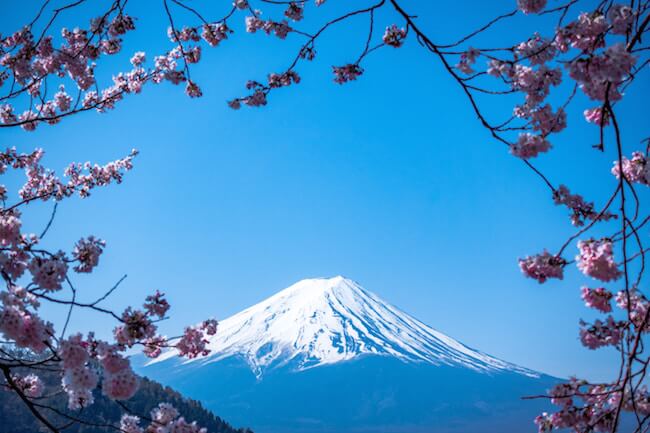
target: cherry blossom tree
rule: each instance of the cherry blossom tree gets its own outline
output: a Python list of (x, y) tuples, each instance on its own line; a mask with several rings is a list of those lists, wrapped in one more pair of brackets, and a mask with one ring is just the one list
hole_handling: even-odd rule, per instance
[[(564, 428), (577, 432), (619, 432), (622, 417), (630, 417), (639, 433), (650, 430), (650, 395), (645, 384), (650, 357), (644, 351), (644, 337), (650, 329), (650, 304), (643, 291), (646, 249), (642, 232), (650, 217), (643, 215), (641, 188), (650, 187), (649, 140), (639, 136), (641, 145), (623, 143), (621, 129), (629, 120), (620, 118), (619, 104), (647, 69), (649, 48), (644, 39), (650, 30), (650, 1), (513, 0), (510, 9), (450, 43), (435, 42), (413, 14), (396, 0), (345, 3), (347, 11), (308, 29), (302, 27), (306, 13), (318, 18), (320, 11), (336, 1), (239, 0), (224, 2), (222, 15), (207, 18), (196, 4), (181, 0), (162, 0), (161, 9), (168, 21), (169, 50), (151, 58), (142, 51), (133, 52), (128, 69), (113, 72), (112, 82), (101, 84), (97, 72), (104, 58), (120, 53), (123, 39), (136, 29), (136, 19), (128, 14), (127, 0), (115, 0), (85, 27), (57, 29), (58, 17), (84, 2), (79, 0), (54, 8), (46, 0), (34, 20), (0, 41), (0, 128), (20, 127), (28, 131), (92, 109), (101, 112), (112, 110), (128, 95), (141, 93), (146, 86), (166, 82), (183, 86), (189, 98), (202, 97), (200, 85), (191, 78), (191, 71), (202, 59), (202, 50), (228, 42), (239, 22), (247, 33), (300, 41), (299, 49), (288, 57), (286, 69), (246, 83), (246, 94), (226, 101), (232, 109), (266, 106), (273, 91), (301, 83), (299, 70), (303, 62), (318, 61), (317, 48), (331, 29), (365, 16), (369, 25), (358, 56), (332, 66), (333, 81), (341, 85), (363, 78), (365, 57), (383, 49), (397, 49), (409, 42), (421, 46), (424, 61), (437, 61), (458, 86), (459, 97), (465, 98), (482, 126), (548, 188), (553, 204), (565, 207), (576, 232), (561, 245), (518, 260), (523, 275), (541, 282), (563, 278), (565, 268), (574, 263), (585, 278), (585, 285), (576, 290), (587, 306), (604, 315), (593, 323), (579, 322), (579, 340), (589, 349), (612, 347), (620, 353), (620, 364), (612, 366), (613, 381), (598, 384), (575, 377), (534, 398), (548, 398), (558, 408), (552, 413), (542, 413), (534, 420), (541, 432)], [(72, 275), (92, 272), (107, 244), (95, 237), (81, 238), (70, 253), (46, 251), (38, 247), (49, 226), (38, 237), (21, 232), (21, 213), (32, 200), (60, 201), (74, 194), (87, 197), (94, 188), (120, 182), (138, 152), (104, 166), (70, 164), (63, 180), (41, 165), (42, 150), (23, 155), (10, 148), (0, 155), (1, 170), (24, 169), (28, 177), (14, 204), (8, 204), (8, 192), (2, 187), (3, 206), (0, 212), (0, 270), (7, 287), (1, 292), (0, 331), (10, 345), (27, 350), (33, 356), (17, 357), (8, 351), (0, 351), (0, 369), (4, 373), (5, 387), (17, 393), (34, 415), (53, 432), (62, 429), (48, 421), (48, 408), (37, 403), (44, 389), (37, 372), (43, 365), (61, 371), (61, 388), (68, 396), (71, 410), (91, 404), (95, 387), (124, 407), (126, 412), (118, 429), (128, 433), (143, 432), (138, 419), (123, 402), (134, 394), (138, 381), (123, 353), (131, 347), (141, 347), (147, 356), (156, 357), (168, 346), (189, 357), (206, 354), (205, 336), (217, 332), (213, 319), (187, 329), (182, 337), (170, 338), (157, 335), (156, 322), (166, 317), (169, 306), (159, 291), (146, 299), (141, 308), (128, 307), (119, 315), (100, 306), (118, 285), (92, 303), (78, 302)], [(610, 199), (599, 206), (545, 175), (534, 162), (552, 151), (553, 136), (565, 130), (572, 122), (591, 122), (596, 143), (592, 150), (613, 161), (611, 171), (599, 174), (612, 182)], [(92, 335), (66, 335), (67, 322), (57, 328), (39, 315), (39, 305), (48, 301), (112, 316), (117, 324), (112, 342), (99, 341)], [(505, 41), (498, 47), (484, 47), (480, 38), (519, 15), (544, 15), (554, 23), (523, 40)], [(149, 416), (147, 431), (196, 431), (199, 427), (187, 423), (174, 409), (162, 404)], [(499, 120), (487, 115), (484, 98), (502, 99), (507, 107)], [(568, 119), (567, 106), (587, 100), (581, 118)], [(379, 23), (379, 10), (391, 19)], [(573, 244), (578, 248), (574, 259), (568, 249)]]
[[(158, 335), (156, 322), (165, 318), (170, 307), (163, 294), (158, 292), (146, 297), (140, 309), (128, 307), (120, 314), (104, 308), (101, 303), (116, 290), (121, 281), (93, 302), (79, 302), (73, 274), (91, 273), (98, 264), (107, 243), (91, 235), (79, 240), (68, 252), (43, 249), (39, 245), (48, 232), (56, 211), (40, 235), (23, 233), (21, 219), (22, 213), (30, 203), (38, 200), (59, 202), (74, 195), (87, 198), (95, 188), (122, 182), (124, 174), (133, 168), (133, 160), (138, 152), (134, 150), (125, 157), (102, 166), (98, 165), (72, 163), (64, 171), (65, 181), (42, 165), (43, 151), (39, 149), (27, 154), (19, 154), (13, 148), (0, 153), (0, 173), (9, 170), (25, 170), (26, 179), (14, 202), (3, 185), (1, 198), (3, 205), (0, 214), (0, 272), (6, 287), (0, 294), (0, 332), (6, 341), (0, 352), (0, 368), (4, 381), (3, 386), (18, 395), (36, 417), (52, 431), (61, 431), (64, 427), (55, 425), (48, 418), (56, 409), (38, 402), (45, 397), (46, 388), (37, 373), (42, 370), (59, 372), (61, 376), (61, 389), (67, 396), (69, 410), (80, 410), (93, 403), (93, 391), (101, 385), (101, 393), (119, 403), (132, 397), (137, 390), (139, 381), (123, 352), (139, 345), (147, 356), (156, 358), (164, 348), (176, 347), (181, 354), (192, 357), (207, 353), (205, 336), (216, 334), (217, 322), (210, 318), (198, 326), (186, 328), (184, 335), (175, 339)], [(93, 333), (67, 335), (66, 331), (74, 308), (82, 308), (113, 317), (118, 325), (113, 329), (114, 341), (108, 342), (95, 338)], [(162, 404), (152, 415), (152, 429), (176, 428), (199, 432), (199, 427), (188, 423), (172, 409)], [(39, 313), (43, 302), (67, 306), (67, 319), (58, 329)], [(133, 415), (127, 415), (122, 422), (124, 431), (136, 432)], [(82, 419), (56, 411), (73, 422), (87, 422)]]

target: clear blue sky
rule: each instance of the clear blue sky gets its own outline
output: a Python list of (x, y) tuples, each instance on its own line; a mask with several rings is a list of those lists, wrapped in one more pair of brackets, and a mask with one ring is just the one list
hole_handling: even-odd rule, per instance
[[(481, 128), (463, 95), (437, 62), (410, 39), (402, 50), (386, 49), (368, 57), (362, 79), (342, 87), (332, 82), (330, 66), (354, 60), (362, 48), (368, 21), (361, 19), (331, 33), (318, 48), (318, 60), (299, 69), (303, 80), (298, 86), (273, 93), (268, 108), (230, 111), (224, 100), (243, 94), (245, 81), (286, 67), (299, 40), (292, 37), (283, 43), (261, 34), (246, 35), (241, 14), (232, 25), (238, 33), (218, 48), (204, 51), (204, 60), (192, 71), (206, 96), (190, 101), (179, 86), (147, 87), (139, 97), (130, 97), (108, 114), (87, 113), (65, 120), (57, 127), (41, 126), (35, 133), (0, 129), (0, 145), (27, 151), (41, 145), (47, 152), (45, 163), (60, 171), (70, 160), (108, 162), (136, 147), (142, 152), (122, 185), (98, 191), (89, 199), (64, 201), (45, 245), (70, 248), (79, 237), (93, 233), (109, 242), (97, 274), (76, 279), (84, 299), (93, 299), (126, 272), (128, 278), (108, 305), (118, 308), (139, 302), (154, 289), (165, 290), (172, 304), (173, 318), (161, 326), (168, 335), (207, 316), (225, 318), (302, 278), (343, 274), (428, 324), (476, 348), (527, 367), (562, 376), (579, 373), (603, 380), (613, 375), (613, 352), (586, 350), (578, 342), (578, 319), (597, 317), (583, 306), (578, 289), (585, 281), (572, 266), (564, 281), (540, 285), (521, 276), (515, 259), (548, 247), (555, 250), (572, 231), (565, 209), (554, 206), (544, 185)], [(569, 131), (553, 139), (555, 150), (537, 161), (556, 183), (564, 183), (601, 204), (614, 185), (613, 179), (593, 176), (610, 168), (613, 157), (588, 150), (597, 140), (597, 130), (583, 122), (584, 97), (569, 112)], [(514, 8), (515, 1), (419, 2), (404, 2), (436, 41), (449, 42), (495, 15)], [(156, 2), (133, 1), (130, 6), (141, 30), (125, 39), (125, 54), (102, 71), (110, 74), (139, 48), (153, 54), (169, 48), (163, 12)], [(628, 152), (643, 138), (643, 113), (649, 88), (647, 76), (641, 78), (621, 106)], [(483, 45), (507, 45), (536, 31), (544, 20), (518, 18), (487, 37)], [(35, 13), (35, 5), (14, 1), (0, 18), (0, 33), (9, 34)], [(75, 314), (74, 329), (98, 328), (106, 336), (114, 323), (95, 316)], [(40, 233), (52, 204), (32, 206), (26, 221), (27, 228)], [(507, 116), (513, 101), (486, 101), (489, 110)], [(84, 24), (86, 10), (64, 16), (61, 24)], [(321, 9), (333, 14), (344, 2), (330, 1)]]

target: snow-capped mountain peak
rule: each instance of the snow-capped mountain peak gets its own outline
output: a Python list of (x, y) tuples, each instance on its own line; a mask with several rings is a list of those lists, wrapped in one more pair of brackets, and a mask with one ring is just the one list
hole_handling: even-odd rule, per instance
[[(389, 356), (408, 362), (420, 362), (433, 364), (459, 366), (485, 372), (512, 371), (531, 376), (538, 376), (534, 372), (513, 365), (472, 349), (426, 325), (386, 302), (349, 279), (339, 276), (331, 278), (319, 278), (302, 280), (259, 303), (220, 322), (217, 334), (210, 339), (209, 346), (212, 352), (206, 357), (194, 359), (186, 362), (212, 363), (233, 356), (243, 357), (259, 377), (268, 368), (289, 365), (298, 370), (349, 360), (362, 356)], [(175, 351), (169, 351), (153, 362), (160, 362), (176, 356)]]

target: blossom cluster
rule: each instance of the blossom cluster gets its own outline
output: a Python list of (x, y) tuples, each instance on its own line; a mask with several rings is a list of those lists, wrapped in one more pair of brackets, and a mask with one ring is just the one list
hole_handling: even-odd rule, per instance
[(334, 75), (335, 76), (334, 81), (339, 84), (342, 84), (347, 82), (356, 80), (359, 76), (363, 74), (363, 69), (357, 64), (348, 64), (341, 66), (334, 66), (332, 67)]
[(22, 394), (29, 398), (39, 398), (43, 395), (45, 387), (41, 379), (35, 374), (21, 375), (13, 374), (11, 378), (14, 384)]
[(622, 97), (619, 87), (632, 70), (632, 68), (636, 62), (636, 58), (627, 50), (624, 44), (620, 43), (608, 47), (601, 55), (592, 55), (587, 58), (580, 58), (570, 63), (569, 68), (569, 74), (579, 85), (581, 89), (589, 98), (599, 101), (616, 101), (621, 99)]
[(519, 265), (521, 270), (527, 277), (535, 279), (540, 283), (544, 283), (547, 279), (552, 278), (563, 279), (563, 269), (566, 265), (566, 261), (560, 257), (553, 255), (547, 251), (544, 251), (543, 253), (521, 259), (519, 259)]
[(582, 298), (585, 302), (588, 307), (596, 309), (604, 313), (612, 312), (612, 308), (610, 302), (613, 297), (612, 293), (603, 287), (593, 289), (586, 287), (582, 287)]
[(216, 334), (217, 328), (217, 324), (216, 320), (210, 319), (203, 322), (198, 326), (185, 328), (184, 334), (176, 345), (176, 348), (181, 356), (185, 356), (189, 358), (194, 358), (198, 356), (206, 356), (210, 351), (207, 345), (210, 342), (205, 337)]
[(615, 298), (617, 306), (630, 313), (630, 321), (639, 331), (646, 332), (650, 331), (650, 303), (646, 297), (637, 290), (628, 291), (619, 291)]
[(294, 21), (299, 21), (303, 19), (304, 7), (302, 3), (291, 2), (288, 6), (284, 13), (286, 17)]
[(550, 391), (553, 403), (560, 406), (560, 410), (552, 414), (544, 413), (534, 419), (540, 433), (551, 431), (555, 429), (565, 429), (569, 428), (578, 431), (608, 432), (612, 430), (616, 407), (621, 397), (620, 393), (612, 384), (592, 385), (583, 380), (571, 378), (569, 382), (556, 385)]
[[(92, 332), (87, 337), (77, 334), (66, 337), (56, 337), (54, 325), (41, 318), (41, 302), (50, 302), (56, 292), (57, 300), (73, 307), (94, 309), (106, 313), (106, 309), (96, 309), (96, 303), (77, 303), (74, 295), (69, 302), (60, 297), (66, 284), (72, 288), (70, 272), (91, 273), (98, 265), (106, 243), (93, 235), (78, 240), (70, 254), (60, 251), (53, 253), (39, 248), (40, 237), (22, 234), (21, 207), (34, 200), (62, 200), (76, 192), (84, 199), (94, 188), (122, 181), (124, 173), (133, 167), (132, 162), (137, 152), (106, 165), (70, 164), (65, 171), (66, 181), (61, 180), (50, 170), (41, 165), (42, 150), (20, 155), (14, 148), (0, 153), (0, 174), (11, 168), (25, 170), (27, 180), (18, 193), (20, 201), (11, 207), (5, 204), (9, 198), (3, 185), (3, 205), (0, 209), (0, 271), (6, 283), (6, 289), (0, 291), (0, 335), (16, 348), (28, 350), (32, 355), (46, 359), (43, 366), (61, 370), (61, 389), (68, 395), (68, 407), (73, 410), (87, 407), (94, 402), (94, 391), (100, 387), (105, 396), (114, 400), (128, 400), (138, 390), (139, 380), (125, 355), (126, 350), (137, 345), (142, 345), (147, 356), (156, 357), (166, 348), (176, 347), (184, 355), (191, 357), (208, 354), (207, 336), (216, 334), (217, 322), (210, 319), (195, 327), (188, 328), (175, 346), (172, 340), (157, 334), (156, 322), (165, 318), (170, 306), (163, 293), (158, 291), (147, 297), (141, 309), (127, 307), (121, 316), (114, 315), (119, 321), (113, 332), (114, 342), (97, 340)], [(20, 375), (13, 374), (11, 387), (27, 398), (39, 398), (43, 393), (44, 385), (36, 374)], [(181, 431), (201, 431), (193, 424), (189, 424), (179, 417), (173, 426)], [(27, 286), (20, 285), (27, 273), (32, 279)]]
[[(201, 97), (202, 92), (197, 83), (189, 81), (187, 65), (199, 62), (201, 58), (201, 46), (188, 44), (203, 41), (214, 48), (232, 32), (224, 20), (205, 24), (199, 27), (184, 27), (179, 30), (168, 29), (168, 37), (178, 45), (164, 54), (155, 57), (152, 67), (147, 68), (145, 52), (137, 51), (131, 58), (132, 69), (113, 75), (111, 84), (101, 89), (95, 75), (96, 64), (101, 56), (117, 54), (122, 51), (122, 36), (135, 29), (135, 19), (123, 13), (122, 7), (113, 7), (106, 15), (92, 20), (88, 29), (62, 29), (63, 44), (58, 47), (53, 46), (54, 37), (47, 35), (35, 40), (30, 28), (26, 27), (7, 37), (0, 39), (0, 87), (9, 76), (22, 88), (11, 93), (0, 106), (0, 125), (9, 126), (18, 125), (31, 132), (41, 123), (56, 124), (64, 117), (80, 111), (95, 109), (100, 112), (111, 110), (127, 95), (140, 93), (145, 84), (167, 82), (174, 84), (186, 83), (184, 92), (191, 97)], [(47, 99), (48, 80), (63, 78), (67, 75), (80, 91), (76, 100), (67, 92), (64, 84), (59, 85), (58, 90), (51, 99)], [(19, 114), (9, 100), (23, 93), (27, 93), (32, 101), (41, 101), (37, 104), (31, 103), (28, 109)], [(262, 26), (265, 31), (274, 31), (280, 36), (285, 37), (290, 28), (280, 23), (266, 23)]]
[[(300, 77), (293, 69), (297, 61), (301, 59), (308, 60), (314, 60), (316, 53), (314, 47), (316, 39), (321, 32), (317, 32), (315, 36), (298, 31), (290, 26), (286, 20), (278, 21), (270, 19), (265, 20), (261, 18), (262, 12), (258, 10), (251, 10), (252, 14), (245, 18), (246, 29), (247, 33), (255, 33), (259, 30), (269, 34), (274, 34), (281, 39), (285, 39), (290, 32), (296, 32), (308, 37), (309, 41), (302, 46), (295, 61), (287, 71), (281, 74), (269, 74), (268, 86), (253, 80), (248, 81), (247, 88), (254, 91), (248, 96), (236, 98), (228, 101), (229, 107), (236, 110), (241, 108), (242, 104), (252, 107), (259, 107), (267, 105), (267, 96), (270, 90), (280, 87), (284, 87), (301, 82)], [(345, 64), (341, 66), (332, 66), (334, 77), (334, 82), (341, 84), (353, 81), (363, 74), (363, 70), (359, 64), (364, 57), (371, 51), (382, 46), (390, 46), (397, 49), (402, 46), (407, 35), (407, 30), (399, 27), (394, 23), (385, 28), (381, 44), (371, 49), (369, 39), (365, 50), (361, 55), (357, 62)], [(299, 21), (303, 19), (304, 7), (304, 1), (287, 2), (287, 7), (284, 13), (285, 17), (294, 21)], [(248, 1), (234, 1), (235, 9), (250, 9)], [(315, 0), (316, 5), (321, 6), (325, 0)]]
[(246, 31), (249, 33), (256, 33), (259, 29), (268, 35), (273, 34), (280, 39), (286, 39), (287, 35), (293, 30), (286, 20), (279, 21), (267, 20), (263, 20), (259, 18), (260, 12), (255, 10), (255, 15), (248, 16), (245, 21), (246, 25)]
[(627, 387), (622, 391), (618, 383), (609, 383), (593, 384), (573, 377), (568, 382), (555, 385), (550, 391), (551, 402), (559, 407), (558, 411), (550, 414), (545, 412), (534, 419), (540, 433), (549, 432), (553, 430), (571, 429), (573, 431), (613, 432), (619, 406), (623, 411), (632, 412), (641, 417), (650, 416), (650, 395), (645, 385), (638, 387), (632, 394)]
[(227, 39), (229, 34), (233, 32), (224, 21), (223, 23), (204, 24), (202, 28), (202, 32), (201, 36), (210, 46), (215, 47), (220, 44), (223, 40)]
[(550, 151), (551, 145), (544, 137), (528, 133), (521, 133), (518, 138), (518, 141), (511, 146), (510, 150), (512, 154), (523, 159), (528, 159), (536, 157), (538, 154)]
[(229, 106), (234, 109), (239, 109), (242, 103), (248, 106), (255, 107), (263, 106), (267, 104), (267, 95), (270, 90), (288, 86), (299, 83), (301, 79), (297, 72), (293, 70), (288, 70), (282, 73), (272, 73), (268, 75), (268, 81), (266, 85), (253, 80), (249, 80), (246, 86), (248, 90), (252, 90), (252, 93), (248, 96), (234, 99), (228, 102)]
[(386, 27), (384, 34), (382, 38), (384, 44), (397, 48), (401, 47), (405, 38), (407, 34), (405, 29), (401, 28), (394, 24)]
[(578, 268), (586, 275), (604, 282), (612, 281), (618, 279), (622, 274), (614, 260), (613, 253), (613, 244), (611, 240), (606, 238), (598, 240), (591, 238), (592, 239), (582, 240), (578, 242), (579, 253), (576, 258)]
[(106, 244), (104, 240), (98, 239), (93, 236), (90, 236), (86, 238), (79, 240), (75, 246), (72, 254), (75, 260), (76, 260), (80, 263), (73, 268), (76, 272), (85, 273), (89, 273), (99, 264), (99, 258), (103, 251)]
[(517, 4), (519, 9), (525, 14), (538, 13), (542, 11), (546, 5), (547, 1), (545, 0), (517, 0)]
[(615, 346), (619, 344), (622, 338), (625, 326), (625, 322), (621, 321), (615, 321), (612, 316), (608, 316), (605, 322), (598, 319), (591, 325), (581, 321), (580, 337), (582, 344), (586, 347), (593, 350), (607, 345)]
[[(53, 124), (58, 122), (62, 114), (71, 109), (73, 99), (65, 92), (65, 88), (61, 87), (51, 100), (45, 100), (48, 76), (63, 77), (67, 75), (81, 91), (87, 91), (96, 84), (95, 71), (95, 63), (102, 55), (112, 55), (120, 52), (122, 44), (121, 36), (135, 29), (134, 19), (120, 11), (112, 17), (108, 15), (91, 20), (89, 29), (76, 28), (72, 30), (63, 27), (61, 32), (62, 44), (55, 48), (53, 36), (48, 35), (35, 39), (28, 25), (13, 34), (0, 40), (0, 67), (0, 77), (10, 77), (22, 88), (17, 93), (27, 93), (32, 99), (43, 101), (18, 115), (14, 114), (14, 108), (8, 104), (0, 106), (0, 123), (9, 124), (19, 123), (27, 130), (33, 130), (39, 120)], [(4, 79), (0, 78), (0, 86)]]
[[(134, 153), (124, 159), (102, 166), (79, 165), (73, 164), (68, 168), (69, 182), (64, 182), (40, 164), (43, 153), (40, 149), (28, 154), (19, 154), (12, 148), (0, 153), (0, 172), (4, 172), (9, 168), (25, 170), (27, 180), (18, 193), (22, 201), (13, 206), (0, 209), (0, 270), (7, 284), (7, 290), (0, 293), (0, 331), (6, 339), (14, 342), (17, 347), (28, 349), (36, 353), (41, 353), (53, 344), (54, 326), (42, 319), (37, 312), (40, 305), (39, 297), (47, 293), (61, 291), (67, 278), (70, 262), (77, 262), (73, 269), (77, 272), (90, 272), (98, 262), (103, 243), (93, 237), (80, 240), (76, 246), (71, 259), (63, 252), (49, 253), (35, 248), (40, 239), (35, 235), (26, 235), (21, 233), (22, 226), (19, 205), (38, 199), (45, 200), (53, 199), (60, 200), (76, 192), (82, 197), (88, 196), (91, 189), (109, 184), (113, 181), (121, 181), (124, 172), (131, 169)], [(31, 275), (30, 289), (25, 288), (16, 282), (27, 272)]]
[(27, 180), (18, 193), (23, 200), (31, 200), (40, 199), (45, 201), (51, 198), (58, 200), (71, 196), (76, 192), (80, 197), (88, 197), (94, 188), (108, 185), (114, 182), (121, 183), (125, 172), (133, 169), (133, 160), (139, 152), (134, 149), (126, 157), (114, 161), (102, 166), (97, 164), (83, 163), (70, 163), (64, 171), (64, 175), (68, 178), (67, 182), (62, 181), (52, 171), (47, 169), (40, 164), (40, 160), (43, 155), (42, 149), (37, 150), (28, 155), (17, 156), (14, 148), (4, 152), (0, 158), (7, 161), (12, 160), (16, 162), (11, 165), (15, 168), (24, 168), (27, 176)]
[[(562, 131), (566, 126), (566, 115), (562, 107), (555, 111), (545, 101), (551, 92), (551, 88), (561, 84), (563, 77), (561, 65), (568, 71), (568, 75), (587, 97), (604, 105), (584, 110), (584, 116), (587, 121), (603, 127), (609, 124), (608, 104), (620, 100), (623, 96), (621, 88), (631, 75), (638, 58), (623, 42), (610, 41), (609, 35), (629, 35), (637, 13), (627, 5), (613, 3), (606, 12), (599, 10), (581, 13), (576, 20), (557, 28), (553, 36), (548, 38), (536, 33), (526, 40), (511, 47), (512, 59), (506, 59), (489, 55), (487, 74), (499, 78), (509, 86), (512, 93), (522, 93), (525, 97), (524, 103), (514, 107), (514, 117), (528, 121), (523, 129), (531, 129), (540, 135), (521, 133), (516, 143), (511, 145), (511, 153), (523, 159), (529, 159), (549, 150), (551, 146), (547, 141), (547, 135)], [(473, 64), (481, 51), (470, 48), (461, 54), (456, 68), (466, 74), (474, 74)], [(517, 0), (518, 7), (524, 14), (541, 13), (546, 6), (546, 0)], [(571, 50), (576, 50), (566, 59), (560, 57)]]
[(617, 216), (608, 211), (595, 212), (593, 202), (586, 202), (582, 196), (578, 194), (572, 194), (566, 186), (561, 185), (553, 192), (553, 199), (556, 205), (563, 205), (569, 208), (572, 212), (570, 218), (572, 224), (577, 227), (584, 226), (585, 221), (592, 220), (604, 221), (617, 218)]
[(125, 433), (159, 433), (207, 433), (206, 429), (199, 426), (195, 422), (189, 423), (179, 413), (173, 406), (167, 403), (161, 403), (150, 412), (150, 425), (145, 429), (140, 426), (140, 418), (136, 416), (126, 414), (122, 416), (120, 423), (120, 430)]
[(460, 61), (454, 66), (462, 72), (469, 75), (475, 73), (473, 66), (480, 54), (480, 50), (471, 47), (460, 56)]
[(631, 160), (624, 156), (619, 163), (619, 160), (613, 162), (612, 173), (616, 178), (620, 178), (621, 174), (621, 168), (626, 181), (639, 183), (645, 185), (650, 185), (650, 167), (646, 155), (640, 152), (633, 152)]

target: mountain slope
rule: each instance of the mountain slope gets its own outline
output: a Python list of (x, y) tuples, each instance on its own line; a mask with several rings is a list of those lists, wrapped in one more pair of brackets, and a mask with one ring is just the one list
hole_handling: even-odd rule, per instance
[[(290, 364), (298, 370), (345, 361), (364, 355), (377, 355), (393, 357), (408, 362), (423, 362), (435, 365), (455, 365), (486, 372), (513, 371), (532, 376), (537, 374), (472, 349), (424, 324), (367, 291), (351, 280), (340, 277), (303, 280), (259, 303), (221, 322), (218, 333), (211, 338), (209, 346), (212, 351), (210, 356), (189, 361), (201, 363), (215, 362), (235, 355), (244, 357), (258, 376), (267, 368)], [(154, 362), (162, 362), (176, 356), (176, 352), (170, 351)]]
[[(202, 404), (196, 401), (185, 398), (175, 391), (150, 380), (144, 379), (137, 393), (125, 403), (134, 413), (148, 416), (151, 410), (161, 402), (171, 403), (188, 421), (195, 421), (201, 426), (207, 428), (209, 433), (253, 433), (247, 429), (236, 429), (204, 408)], [(59, 394), (38, 402), (80, 419), (88, 420), (92, 425), (85, 425), (78, 423), (70, 424), (64, 431), (68, 433), (84, 433), (115, 432), (117, 428), (100, 426), (112, 425), (117, 427), (124, 410), (114, 402), (108, 399), (100, 393), (95, 392), (95, 403), (81, 412), (69, 412), (66, 406), (68, 400)], [(25, 433), (46, 432), (50, 431), (35, 418), (15, 393), (0, 390), (0, 432), (5, 433)], [(60, 375), (43, 371), (38, 374), (53, 389), (60, 384)], [(45, 411), (49, 419), (57, 425), (68, 425), (70, 421), (49, 411)]]
[(347, 279), (336, 278), (304, 280), (221, 322), (218, 333), (210, 341), (211, 355), (187, 361), (170, 351), (154, 362), (136, 361), (140, 373), (170, 385), (236, 423), (250, 425), (257, 433), (495, 433), (534, 432), (533, 418), (547, 407), (545, 401), (522, 401), (521, 396), (542, 394), (554, 383), (555, 379), (501, 360), (468, 347), (424, 324)]

